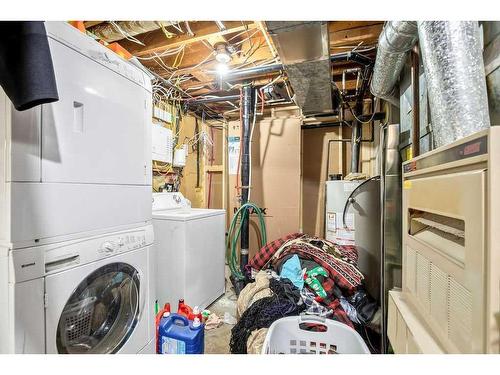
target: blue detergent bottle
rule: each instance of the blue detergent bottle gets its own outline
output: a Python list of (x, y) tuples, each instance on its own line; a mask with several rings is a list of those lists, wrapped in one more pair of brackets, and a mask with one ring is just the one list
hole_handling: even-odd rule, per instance
[(197, 317), (194, 321), (190, 321), (185, 317), (179, 314), (173, 313), (165, 313), (161, 319), (158, 328), (158, 353), (163, 354), (204, 354), (204, 326)]

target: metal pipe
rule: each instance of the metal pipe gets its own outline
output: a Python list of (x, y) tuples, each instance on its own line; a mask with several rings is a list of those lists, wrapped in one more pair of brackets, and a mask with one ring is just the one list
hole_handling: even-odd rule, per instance
[[(240, 79), (246, 79), (256, 75), (260, 75), (273, 73), (284, 69), (283, 65), (279, 63), (275, 64), (266, 65), (230, 72), (224, 77), (224, 81), (228, 82), (229, 81)], [(344, 61), (353, 61), (365, 66), (373, 64), (373, 60), (361, 54), (354, 52), (346, 52), (342, 53), (334, 54), (330, 56), (330, 61), (334, 63)]]
[[(306, 125), (301, 125), (301, 129), (310, 129), (325, 128), (341, 126), (342, 125), (350, 121), (339, 121), (331, 122), (332, 121), (328, 122)], [(376, 112), (373, 116), (373, 117), (372, 121), (379, 121), (384, 119), (386, 114), (384, 113), (386, 112)], [(372, 118), (372, 114), (367, 114), (359, 117), (360, 120), (365, 121), (370, 120), (368, 119)], [(367, 140), (361, 140), (363, 142)], [(349, 142), (351, 141), (350, 139)]]
[[(248, 203), (250, 163), (249, 157), (250, 147), (250, 132), (251, 122), (253, 115), (252, 96), (253, 90), (252, 85), (248, 84), (243, 86), (242, 91), (242, 121), (240, 125), (242, 126), (241, 155), (241, 205)], [(240, 248), (240, 263), (241, 271), (245, 274), (245, 268), (248, 263), (249, 253), (249, 229), (250, 213), (248, 213), (242, 224)]]
[[(361, 144), (362, 123), (356, 119), (353, 124), (352, 135), (352, 141), (351, 148), (352, 146), (351, 158), (351, 173), (359, 173), (359, 164)], [(364, 69), (363, 76), (363, 80), (358, 95), (356, 102), (355, 109), (355, 115), (360, 119), (363, 113), (363, 107), (364, 103), (363, 101), (365, 93), (368, 88), (368, 84), (370, 80), (372, 71), (372, 65), (367, 65)]]
[(354, 51), (355, 52), (345, 52), (334, 54), (330, 56), (330, 60), (332, 63), (344, 61), (352, 61), (364, 66), (373, 65), (374, 63), (373, 59)]
[[(355, 120), (352, 127), (351, 148), (352, 148), (351, 155), (351, 173), (358, 173), (359, 171), (360, 145), (361, 147), (361, 123)], [(358, 110), (359, 105), (357, 105), (356, 113), (359, 115), (362, 112)]]
[(386, 175), (384, 159), (385, 151), (384, 153), (385, 146), (385, 131), (387, 127), (387, 123), (381, 126), (380, 131), (379, 143), (380, 145), (379, 149), (380, 153), (380, 174), (381, 178), (380, 183), (380, 208), (381, 206), (380, 215), (380, 253), (381, 257), (380, 268), (380, 304), (382, 311), (382, 316), (380, 328), (381, 330), (381, 353), (385, 354), (387, 351), (387, 324), (386, 317), (385, 274), (385, 214), (385, 179)]
[(223, 76), (225, 82), (241, 79), (245, 79), (250, 78), (257, 75), (270, 74), (284, 69), (284, 66), (281, 64), (269, 64), (271, 65), (266, 65), (239, 70), (235, 71), (230, 71), (224, 78)]
[(481, 38), (477, 21), (418, 21), (419, 44), (424, 66), (432, 120), (433, 139), (436, 147), (446, 145), (456, 140), (489, 127), (490, 123)]
[(208, 103), (213, 103), (230, 101), (236, 101), (240, 99), (240, 95), (226, 95), (228, 96), (224, 96), (209, 98), (204, 98), (188, 101), (187, 102), (188, 105), (194, 105)]
[(386, 23), (380, 35), (375, 63), (373, 78), (371, 84), (371, 91), (374, 96), (379, 97), (398, 107), (399, 107), (399, 96), (395, 92), (395, 87), (406, 60), (407, 54), (412, 48), (417, 41), (418, 35), (417, 24), (413, 21), (391, 21)]
[(412, 129), (412, 157), (417, 157), (420, 153), (420, 99), (419, 78), (420, 74), (419, 72), (420, 64), (419, 53), (419, 49), (418, 45), (415, 45), (411, 52), (412, 67), (411, 70), (411, 79), (413, 98), (412, 112), (413, 116)]

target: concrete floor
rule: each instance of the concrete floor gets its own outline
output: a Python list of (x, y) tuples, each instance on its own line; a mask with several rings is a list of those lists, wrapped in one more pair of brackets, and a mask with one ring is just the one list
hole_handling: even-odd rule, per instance
[[(219, 327), (211, 330), (205, 331), (205, 354), (229, 354), (229, 345), (231, 334), (231, 330), (234, 325), (224, 323)], [(232, 317), (236, 318), (236, 304), (237, 298), (231, 283), (226, 275), (226, 293), (208, 307), (211, 312), (217, 314), (224, 321), (224, 313), (228, 312)]]

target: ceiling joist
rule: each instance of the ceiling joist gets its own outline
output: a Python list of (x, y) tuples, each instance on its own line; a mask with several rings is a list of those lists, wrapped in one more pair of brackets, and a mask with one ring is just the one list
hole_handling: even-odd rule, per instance
[(195, 23), (191, 26), (194, 36), (186, 34), (182, 34), (172, 38), (167, 38), (162, 29), (136, 36), (136, 38), (146, 45), (144, 47), (131, 41), (125, 40), (120, 41), (121, 45), (134, 55), (139, 57), (149, 55), (153, 53), (160, 53), (166, 50), (176, 48), (185, 45), (185, 46), (205, 40), (213, 39), (222, 36), (251, 30), (256, 28), (257, 24), (252, 22), (248, 23), (237, 21), (231, 21), (225, 22), (226, 29), (221, 31), (214, 22), (209, 22), (203, 21)]
[[(280, 60), (272, 41), (262, 21), (224, 21), (225, 30), (221, 30), (215, 21), (180, 21), (177, 25), (181, 30), (173, 26), (165, 26), (165, 30), (159, 29), (134, 35), (144, 46), (125, 37), (117, 42), (133, 55), (141, 58), (142, 63), (157, 74), (171, 80), (173, 85), (195, 97), (220, 92), (220, 95), (228, 94), (230, 86), (225, 84), (221, 89), (215, 70), (218, 63), (215, 59), (214, 45), (219, 42), (227, 42), (233, 57), (227, 66), (231, 70), (246, 69), (266, 63), (279, 63)], [(380, 21), (329, 21), (328, 25), (330, 54), (349, 51), (355, 48), (365, 56), (374, 59), (376, 55), (376, 48), (371, 48), (365, 51), (366, 47), (375, 47), (384, 23)], [(358, 68), (361, 66), (352, 60), (332, 62), (331, 69), (332, 79), (341, 90), (343, 74), (346, 69)], [(244, 78), (253, 82), (257, 86), (267, 84), (278, 76), (281, 72), (262, 73)], [(361, 75), (358, 81), (357, 72), (345, 74), (345, 90), (350, 94), (354, 95), (357, 86), (361, 85)], [(90, 28), (110, 21), (85, 21), (85, 27)], [(225, 104), (210, 103), (212, 109), (224, 108)], [(193, 34), (187, 32), (188, 25)], [(230, 81), (233, 85), (240, 81)]]

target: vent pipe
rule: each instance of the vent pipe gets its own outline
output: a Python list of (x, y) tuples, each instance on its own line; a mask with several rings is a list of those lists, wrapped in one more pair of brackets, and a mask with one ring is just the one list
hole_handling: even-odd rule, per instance
[(390, 21), (385, 24), (379, 39), (376, 59), (371, 87), (371, 91), (374, 96), (379, 97), (399, 107), (399, 94), (396, 96), (395, 87), (407, 57), (408, 53), (418, 40), (417, 23), (413, 21)]
[(490, 126), (484, 64), (478, 22), (470, 22), (426, 21), (418, 23), (419, 42), (425, 70), (431, 114), (434, 141), (436, 148), (445, 145)]
[[(242, 101), (241, 105), (242, 109), (242, 123), (239, 125), (242, 127), (241, 158), (241, 206), (248, 202), (250, 178), (250, 131), (253, 114), (253, 110), (252, 106), (253, 100), (252, 96), (253, 90), (252, 85), (247, 83), (242, 89)], [(249, 213), (245, 219), (243, 215), (244, 222), (242, 224), (240, 244), (240, 262), (241, 272), (245, 275), (249, 257), (249, 227), (250, 215)]]

